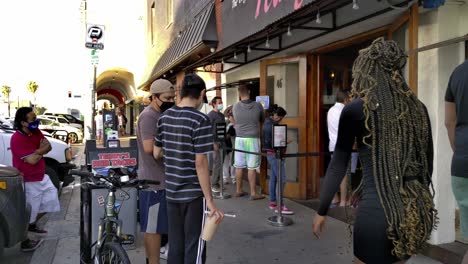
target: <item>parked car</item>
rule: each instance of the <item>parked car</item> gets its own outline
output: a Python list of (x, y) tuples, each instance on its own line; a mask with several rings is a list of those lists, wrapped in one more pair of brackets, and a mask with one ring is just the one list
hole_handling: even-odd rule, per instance
[(72, 126), (78, 128), (78, 129), (82, 129), (84, 127), (80, 124), (74, 123), (69, 122), (66, 118), (62, 117), (55, 116), (51, 115), (40, 115), (37, 117), (41, 118), (45, 118), (53, 120), (61, 124), (66, 125)]
[(26, 239), (31, 209), (29, 205), (26, 202), (23, 178), (20, 172), (15, 168), (10, 166), (0, 165), (0, 244), (0, 260), (5, 248), (9, 248)]
[[(57, 189), (60, 190), (61, 182), (63, 182), (64, 187), (74, 180), (72, 177), (68, 175), (70, 169), (77, 168), (73, 161), (71, 150), (65, 142), (52, 138), (47, 138), (52, 146), (52, 150), (44, 156), (46, 164), (46, 172)], [(11, 138), (15, 130), (0, 127), (0, 164), (12, 166), (12, 155), (10, 145)]]
[(68, 134), (68, 137), (71, 141), (71, 143), (75, 143), (80, 142), (83, 140), (83, 131), (75, 127), (64, 124), (59, 123), (55, 121), (52, 119), (47, 118), (43, 118), (43, 116), (39, 116), (37, 119), (39, 120), (39, 129), (52, 133), (55, 131), (65, 130)]
[(79, 128), (83, 129), (84, 127), (84, 121), (81, 120), (70, 114), (54, 113), (51, 112), (47, 112), (43, 114), (46, 115), (53, 116), (62, 117), (68, 120), (67, 121), (71, 122), (69, 123), (78, 124), (82, 126)]

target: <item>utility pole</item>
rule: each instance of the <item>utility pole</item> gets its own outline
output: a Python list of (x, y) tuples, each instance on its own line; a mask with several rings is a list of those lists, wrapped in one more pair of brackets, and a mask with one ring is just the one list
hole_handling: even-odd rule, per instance
[[(95, 139), (96, 131), (96, 125), (94, 119), (95, 121), (96, 111), (95, 107), (96, 97), (96, 88), (97, 68), (97, 64), (94, 64), (93, 67), (94, 68), (93, 75), (93, 87), (91, 95), (91, 108), (92, 106), (91, 113), (92, 113), (91, 117), (92, 129), (90, 137), (91, 139)], [(93, 50), (94, 53), (97, 50)]]

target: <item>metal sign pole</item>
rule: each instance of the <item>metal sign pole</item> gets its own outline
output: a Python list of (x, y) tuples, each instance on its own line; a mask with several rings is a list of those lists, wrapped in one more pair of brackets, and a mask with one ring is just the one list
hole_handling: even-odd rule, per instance
[(273, 146), (275, 149), (275, 155), (277, 163), (276, 165), (278, 173), (277, 178), (277, 184), (276, 188), (277, 192), (277, 215), (268, 218), (269, 224), (273, 226), (282, 227), (290, 225), (293, 223), (292, 219), (283, 216), (282, 212), (283, 204), (282, 179), (283, 175), (282, 170), (282, 161), (281, 148), (286, 148), (286, 135), (287, 127), (284, 125), (274, 125), (273, 128), (273, 133), (274, 141)]

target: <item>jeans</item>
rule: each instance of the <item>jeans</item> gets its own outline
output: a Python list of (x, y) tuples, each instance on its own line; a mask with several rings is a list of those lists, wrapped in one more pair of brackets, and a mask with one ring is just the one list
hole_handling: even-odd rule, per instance
[(468, 178), (452, 176), (452, 186), (453, 192), (459, 207), (460, 217), (460, 226), (461, 232), (465, 239), (468, 239)]
[(233, 163), (232, 161), (233, 157), (233, 153), (231, 152), (225, 156), (223, 167), (223, 177), (225, 181), (228, 180), (229, 176), (232, 180), (235, 180), (235, 168), (233, 167)]
[[(273, 153), (272, 155), (267, 155), (267, 160), (270, 165), (271, 171), (270, 179), (269, 183), (270, 201), (271, 202), (276, 202), (277, 200), (277, 187), (278, 171), (277, 158), (276, 158)], [(286, 182), (285, 166), (285, 162), (283, 159), (281, 162), (282, 184), (281, 189), (283, 194), (285, 184)]]
[(211, 185), (214, 186), (220, 185), (221, 174), (222, 172), (222, 158), (223, 152), (221, 148), (219, 148), (218, 151), (213, 151), (213, 159), (212, 168)]

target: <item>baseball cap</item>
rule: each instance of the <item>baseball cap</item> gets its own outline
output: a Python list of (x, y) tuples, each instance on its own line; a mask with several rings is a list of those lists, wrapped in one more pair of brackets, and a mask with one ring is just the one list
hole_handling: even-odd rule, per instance
[(150, 89), (150, 94), (160, 94), (162, 93), (174, 91), (175, 89), (172, 83), (169, 81), (165, 79), (157, 79), (151, 84)]

